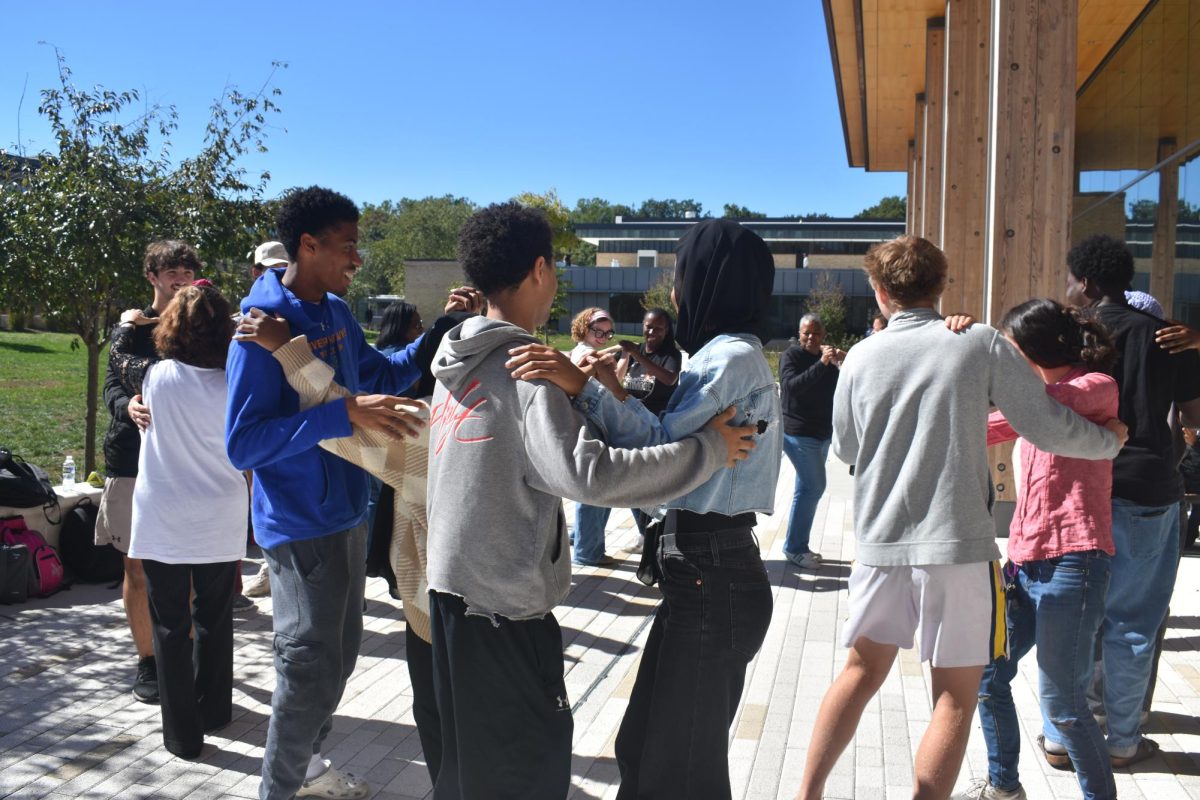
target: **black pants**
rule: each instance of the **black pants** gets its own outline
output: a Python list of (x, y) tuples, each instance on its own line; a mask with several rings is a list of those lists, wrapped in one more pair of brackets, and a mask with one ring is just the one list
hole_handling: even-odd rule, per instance
[(168, 564), (147, 559), (143, 563), (146, 579), (158, 676), (164, 743), (168, 751), (183, 757), (196, 757), (203, 744), (203, 733), (229, 724), (232, 713), (233, 653), (232, 603), (235, 574), (239, 561), (204, 564)]
[(409, 625), (406, 629), (406, 659), (413, 695), (413, 712), (420, 741), (432, 782), (436, 784), (442, 758), (442, 727), (436, 699), (433, 670), (433, 652), (431, 644), (421, 639)]
[(431, 592), (434, 683), (442, 731), (442, 760), (433, 795), (436, 800), (564, 800), (570, 788), (570, 757), (573, 721), (563, 678), (563, 648), (560, 627), (551, 613), (538, 620), (521, 621), (468, 615), (462, 598)]
[[(662, 537), (651, 537), (663, 601), (656, 612), (625, 715), (616, 738), (616, 755), (621, 776), (618, 800), (650, 799), (661, 800), (727, 800), (731, 795), (727, 756), (729, 731), (742, 693), (746, 668), (763, 643), (772, 616), (773, 600), (770, 584), (747, 519), (723, 517), (724, 524), (740, 524), (736, 527), (699, 532), (679, 531), (674, 516), (669, 516)], [(688, 520), (692, 525), (722, 525), (716, 514)]]

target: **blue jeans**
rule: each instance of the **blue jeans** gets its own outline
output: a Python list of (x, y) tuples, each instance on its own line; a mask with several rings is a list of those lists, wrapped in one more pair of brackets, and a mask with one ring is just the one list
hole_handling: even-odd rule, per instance
[(1115, 497), (1112, 502), (1115, 555), (1112, 561), (1112, 576), (1106, 602), (1106, 611), (1101, 634), (1103, 655), (1104, 695), (1110, 749), (1133, 746), (1140, 741), (1140, 715), (1151, 676), (1158, 630), (1165, 618), (1175, 583), (1179, 559), (1179, 505), (1159, 506), (1141, 506)]
[(611, 512), (611, 508), (595, 507), (580, 503), (577, 505), (574, 544), (574, 563), (584, 565), (594, 565), (605, 555), (605, 527)]
[(989, 779), (995, 787), (1010, 791), (1019, 787), (1020, 730), (1010, 686), (1018, 671), (1017, 662), (1036, 645), (1039, 674), (1039, 696), (1045, 736), (1064, 745), (1072, 759), (1084, 797), (1090, 800), (1109, 800), (1117, 796), (1109, 756), (1101, 730), (1089, 710), (1086, 694), (1093, 672), (1093, 642), (1104, 616), (1105, 598), (1110, 576), (1110, 556), (1096, 549), (1022, 564), (1006, 594), (1009, 657), (995, 660), (985, 668), (981, 682), (978, 708), (988, 753)]
[(810, 534), (817, 506), (826, 488), (827, 480), (825, 467), (831, 440), (785, 434), (783, 450), (797, 472), (784, 550), (787, 555), (800, 555), (810, 551)]
[(321, 751), (322, 744), (332, 727), (334, 714), (355, 665), (361, 641), (366, 539), (365, 523), (346, 531), (262, 549), (270, 570), (274, 638), (273, 642), (276, 682), (262, 767), (261, 800), (290, 800), (301, 786), (311, 756)]

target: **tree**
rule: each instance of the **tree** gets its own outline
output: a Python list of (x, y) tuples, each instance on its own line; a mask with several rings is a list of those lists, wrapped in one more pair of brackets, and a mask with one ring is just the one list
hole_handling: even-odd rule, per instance
[(1157, 218), (1158, 202), (1153, 200), (1144, 199), (1130, 203), (1129, 212), (1129, 220), (1132, 222), (1147, 223), (1154, 223)]
[(637, 210), (635, 216), (648, 219), (679, 220), (685, 219), (687, 212), (694, 212), (696, 217), (705, 217), (701, 203), (690, 198), (685, 200), (669, 199), (660, 200), (650, 199), (644, 200)]
[(678, 313), (671, 299), (671, 294), (674, 287), (674, 269), (665, 271), (660, 277), (643, 295), (640, 302), (641, 307), (647, 311), (653, 308), (662, 308), (668, 311), (674, 321)]
[(832, 279), (828, 272), (821, 272), (814, 284), (805, 303), (806, 312), (818, 315), (825, 326), (827, 343), (846, 349), (854, 342), (846, 333), (845, 322), (847, 307), (845, 296), (841, 286)]
[(358, 299), (376, 294), (404, 292), (404, 266), (407, 259), (451, 259), (455, 257), (458, 233), (462, 225), (476, 210), (475, 204), (463, 197), (445, 195), (420, 199), (403, 198), (397, 202), (385, 201), (378, 205), (364, 204), (360, 218), (360, 247), (364, 252), (363, 265), (347, 293), (345, 300), (353, 306)]
[(731, 203), (725, 203), (723, 209), (722, 217), (730, 219), (766, 219), (768, 215), (758, 212), (752, 211), (746, 207)]
[(42, 91), (38, 112), (46, 117), (54, 137), (55, 151), (39, 154), (37, 165), (21, 167), (17, 189), (0, 192), (0, 219), (7, 221), (0, 233), (0, 291), (15, 312), (45, 311), (52, 326), (78, 335), (87, 353), (87, 382), (84, 475), (96, 467), (95, 439), (100, 352), (120, 310), (142, 302), (147, 292), (141, 258), (147, 243), (158, 238), (187, 238), (197, 245), (203, 257), (215, 260), (244, 257), (264, 219), (260, 199), (267, 174), (250, 183), (239, 161), (250, 150), (264, 151), (267, 114), (277, 113), (270, 76), (259, 92), (246, 96), (231, 86), (215, 101), (201, 152), (172, 168), (169, 158), (170, 137), (176, 126), (175, 108), (153, 106), (127, 120), (139, 98), (138, 92), (76, 88), (63, 54), (56, 50), (59, 86)]
[(907, 199), (894, 195), (882, 198), (876, 205), (867, 208), (855, 215), (854, 219), (864, 220), (871, 219), (894, 220), (905, 220)]

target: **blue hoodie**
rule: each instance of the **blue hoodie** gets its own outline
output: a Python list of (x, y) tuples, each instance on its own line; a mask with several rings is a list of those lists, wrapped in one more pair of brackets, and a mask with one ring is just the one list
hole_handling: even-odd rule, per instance
[[(257, 543), (265, 548), (339, 532), (356, 526), (366, 516), (367, 482), (363, 470), (318, 447), (319, 440), (349, 436), (352, 429), (343, 399), (300, 411), (298, 395), (289, 387), (281, 367), (269, 351), (254, 343), (234, 342), (230, 348), (226, 368), (229, 388), (226, 418), (226, 447), (229, 458), (239, 470), (253, 469), (252, 515)], [(252, 307), (287, 319), (293, 335), (304, 334), (316, 355), (334, 368), (336, 381), (353, 393), (399, 394), (417, 380), (419, 373), (414, 357), (416, 342), (388, 357), (370, 347), (345, 301), (329, 293), (319, 304), (303, 301), (281, 284), (284, 269), (266, 270), (240, 305), (244, 314)]]

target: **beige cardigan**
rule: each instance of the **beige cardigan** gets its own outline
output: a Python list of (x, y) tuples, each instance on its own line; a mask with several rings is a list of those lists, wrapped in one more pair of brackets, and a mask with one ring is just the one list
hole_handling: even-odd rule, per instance
[[(394, 439), (379, 432), (354, 427), (352, 436), (321, 440), (320, 447), (367, 470), (395, 489), (393, 521), (394, 528), (389, 557), (408, 624), (422, 640), (431, 642), (426, 567), (426, 546), (428, 530), (425, 502), (428, 467), (428, 427), (422, 427), (417, 438)], [(345, 388), (333, 381), (334, 369), (314, 356), (304, 336), (297, 336), (272, 354), (282, 366), (288, 382), (299, 395), (302, 410), (351, 395)]]

